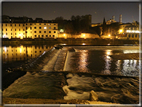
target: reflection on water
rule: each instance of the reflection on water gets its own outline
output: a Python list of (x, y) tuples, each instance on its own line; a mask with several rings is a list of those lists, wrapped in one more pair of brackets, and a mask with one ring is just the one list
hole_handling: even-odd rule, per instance
[(89, 50), (83, 50), (81, 55), (79, 57), (79, 63), (78, 61), (79, 67), (78, 67), (81, 71), (85, 72), (88, 72), (88, 68), (87, 67), (88, 63), (87, 62), (88, 52), (87, 51)]
[(112, 59), (109, 55), (117, 54), (121, 54), (125, 51), (121, 50), (119, 51), (117, 50), (76, 50), (78, 51), (74, 53), (70, 53), (70, 59), (68, 59), (68, 68), (71, 68), (66, 70), (81, 72), (89, 72), (105, 74), (119, 75), (130, 76), (137, 76), (139, 75), (140, 65), (140, 60), (133, 60), (135, 59), (127, 60), (122, 60)]
[(9, 46), (8, 47), (4, 46), (2, 48), (2, 61), (3, 63), (8, 62), (17, 61), (21, 61), (34, 58), (38, 57), (40, 55), (45, 51), (52, 47), (53, 46), (42, 45), (44, 46), (34, 46), (36, 45), (28, 46), (24, 46), (22, 45), (20, 46), (15, 47)]

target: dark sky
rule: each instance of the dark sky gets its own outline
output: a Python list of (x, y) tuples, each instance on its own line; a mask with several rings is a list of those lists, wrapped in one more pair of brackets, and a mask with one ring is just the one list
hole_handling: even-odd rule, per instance
[(14, 2), (12, 3), (4, 2), (2, 4), (2, 14), (4, 15), (8, 15), (12, 17), (15, 16), (25, 16), (30, 17), (34, 19), (37, 17), (39, 18), (43, 18), (45, 20), (51, 20), (56, 18), (57, 17), (61, 16), (65, 19), (70, 19), (72, 15), (82, 15), (91, 14), (92, 16), (92, 23), (97, 23), (102, 22), (104, 17), (107, 20), (111, 19), (113, 15), (115, 16), (115, 20), (118, 21), (119, 21), (119, 15), (122, 14), (122, 22), (124, 23), (128, 22), (132, 22), (134, 18), (135, 21), (139, 21), (139, 3), (122, 3), (109, 3), (111, 2), (106, 3), (102, 3), (90, 2), (91, 3), (83, 2), (78, 2), (74, 3), (68, 2), (52, 2), (54, 3), (48, 2), (20, 2), (22, 3)]

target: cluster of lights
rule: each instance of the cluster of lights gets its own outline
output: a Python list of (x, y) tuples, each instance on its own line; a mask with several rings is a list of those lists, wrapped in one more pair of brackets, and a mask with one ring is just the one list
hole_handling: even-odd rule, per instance
[(140, 31), (136, 30), (126, 30), (127, 33), (140, 33)]

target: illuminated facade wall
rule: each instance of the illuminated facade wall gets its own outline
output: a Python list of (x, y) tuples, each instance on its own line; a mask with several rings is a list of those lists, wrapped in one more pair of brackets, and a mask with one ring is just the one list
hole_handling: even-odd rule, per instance
[(58, 36), (58, 38), (63, 38), (67, 39), (68, 38), (85, 38), (83, 39), (90, 38), (100, 38), (99, 35), (95, 34), (87, 33), (82, 33), (79, 35), (73, 35), (65, 33), (59, 33)]
[(56, 23), (3, 23), (2, 26), (2, 37), (5, 38), (10, 38), (8, 39), (15, 38), (33, 38), (31, 39), (38, 38), (57, 38), (58, 36), (58, 24)]
[(139, 26), (133, 25), (124, 24), (122, 25), (121, 26), (119, 30), (119, 31), (118, 39), (125, 39), (134, 40), (138, 40), (139, 38), (139, 32), (140, 34)]

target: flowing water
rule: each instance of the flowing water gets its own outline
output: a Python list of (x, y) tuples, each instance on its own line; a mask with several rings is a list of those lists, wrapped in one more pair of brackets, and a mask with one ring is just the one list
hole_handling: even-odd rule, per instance
[(137, 53), (140, 51), (136, 50), (111, 50), (105, 49), (107, 50), (78, 50), (75, 52), (69, 52), (68, 54), (68, 58), (66, 64), (65, 70), (68, 71), (84, 72), (88, 72), (104, 74), (118, 75), (131, 76), (137, 76), (139, 75), (140, 65), (140, 60), (130, 59), (114, 59), (109, 56), (112, 55), (126, 53)]

